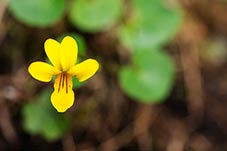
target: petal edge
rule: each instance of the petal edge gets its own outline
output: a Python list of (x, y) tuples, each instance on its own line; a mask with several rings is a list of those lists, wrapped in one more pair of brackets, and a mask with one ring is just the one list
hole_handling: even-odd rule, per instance
[(78, 48), (77, 43), (72, 37), (68, 36), (67, 36), (62, 40), (60, 48), (60, 58), (61, 64), (63, 71), (67, 71), (68, 70), (75, 65), (77, 58), (78, 52)]
[(95, 60), (93, 59), (88, 59), (74, 66), (70, 69), (68, 73), (72, 75), (76, 76), (76, 77), (80, 83), (81, 82), (82, 82), (93, 76), (97, 71), (99, 67), (99, 63)]
[(55, 109), (59, 112), (64, 112), (71, 107), (74, 103), (74, 93), (72, 89), (72, 76), (64, 74), (58, 74), (54, 83), (54, 91), (51, 96), (51, 102)]
[(52, 66), (44, 62), (36, 61), (38, 62), (34, 62), (30, 64), (28, 68), (28, 72), (29, 72), (31, 76), (37, 80), (44, 82), (49, 82), (52, 78), (52, 76), (57, 74), (61, 72), (59, 71)]
[(59, 44), (56, 40), (49, 38), (51, 39), (47, 39), (44, 44), (44, 48), (47, 56), (52, 64), (57, 68), (60, 70), (61, 70), (61, 66), (59, 54), (60, 48), (60, 42)]

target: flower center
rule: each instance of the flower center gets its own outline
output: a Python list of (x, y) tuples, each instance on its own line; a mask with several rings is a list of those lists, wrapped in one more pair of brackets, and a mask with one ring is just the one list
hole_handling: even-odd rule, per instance
[(58, 93), (62, 90), (64, 90), (64, 87), (67, 94), (68, 92), (68, 77), (67, 73), (63, 73), (60, 75), (60, 79), (58, 89)]

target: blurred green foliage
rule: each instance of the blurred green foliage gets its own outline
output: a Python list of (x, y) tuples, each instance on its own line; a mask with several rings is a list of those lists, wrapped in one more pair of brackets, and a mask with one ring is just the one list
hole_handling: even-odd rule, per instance
[(29, 25), (33, 26), (44, 27), (52, 25), (60, 19), (63, 15), (65, 7), (65, 0), (9, 0), (9, 8), (10, 10), (15, 16), (17, 18), (21, 21)]
[(134, 57), (132, 66), (123, 67), (119, 75), (121, 84), (124, 90), (131, 96), (135, 98), (136, 98), (136, 100), (148, 103), (153, 103), (162, 101), (164, 98), (168, 96), (171, 87), (173, 83), (174, 75), (174, 67), (172, 62), (168, 56), (163, 52), (156, 52), (148, 51), (146, 52), (138, 52)]
[(23, 125), (26, 131), (27, 131), (32, 134), (39, 134), (48, 140), (55, 140), (61, 137), (68, 129), (70, 125), (70, 121), (66, 116), (66, 115), (56, 112), (54, 108), (51, 106), (50, 99), (51, 90), (47, 89), (44, 89), (41, 94), (40, 96), (39, 96), (34, 100), (24, 105), (22, 111), (24, 119)]
[(168, 95), (173, 83), (174, 77), (174, 67), (173, 63), (169, 57), (163, 52), (162, 48), (165, 43), (172, 37), (173, 37), (181, 23), (182, 17), (180, 9), (176, 9), (168, 8), (164, 5), (164, 1), (156, 0), (132, 0), (132, 12), (130, 18), (120, 27), (119, 32), (119, 38), (125, 46), (131, 50), (133, 61), (132, 65), (126, 67), (122, 67), (119, 76), (122, 87), (125, 92), (136, 99), (137, 101), (141, 101), (147, 103), (153, 103), (160, 102), (165, 99)]
[(120, 18), (123, 14), (123, 1), (121, 0), (75, 0), (72, 7), (70, 14), (70, 18), (73, 24), (82, 30), (89, 32), (93, 32), (102, 31), (114, 25)]
[(179, 9), (173, 9), (165, 7), (163, 2), (159, 0), (132, 0), (132, 12), (130, 17), (120, 28), (119, 33), (119, 37), (123, 44), (127, 47), (134, 51), (137, 50), (141, 51), (142, 50), (147, 49), (151, 51), (151, 48), (153, 48), (159, 45), (166, 43), (176, 32), (181, 22), (181, 17), (182, 19), (181, 13)]

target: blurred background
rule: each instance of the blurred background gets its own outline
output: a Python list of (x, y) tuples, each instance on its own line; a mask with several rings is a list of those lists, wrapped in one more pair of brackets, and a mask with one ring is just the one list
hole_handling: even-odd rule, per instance
[[(227, 0), (221, 0), (95, 0), (0, 0), (0, 150), (23, 150), (96, 151), (181, 151), (185, 150), (196, 151), (222, 151), (227, 150), (227, 53)], [(100, 64), (100, 69), (92, 78), (80, 84), (75, 77), (73, 78), (75, 97), (75, 105), (65, 113), (58, 113), (52, 106), (50, 102), (50, 96), (53, 90), (53, 82), (43, 83), (35, 80), (28, 73), (27, 68), (31, 62), (39, 60), (48, 62), (43, 46), (46, 39), (51, 38), (61, 41), (65, 35), (70, 35), (77, 40), (79, 47), (78, 63), (89, 58), (95, 58)]]

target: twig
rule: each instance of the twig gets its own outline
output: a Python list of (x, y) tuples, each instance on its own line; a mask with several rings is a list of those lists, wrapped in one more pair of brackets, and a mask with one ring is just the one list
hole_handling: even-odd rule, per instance
[(62, 140), (63, 150), (66, 151), (76, 151), (76, 146), (72, 135), (71, 134), (67, 134)]
[(149, 127), (151, 126), (154, 116), (153, 106), (145, 105), (139, 105), (137, 111), (136, 117), (134, 123), (134, 136), (137, 136), (137, 140), (141, 151), (149, 150), (150, 151), (152, 150), (151, 136), (149, 136)]
[(201, 75), (200, 70), (200, 66), (199, 59), (198, 50), (196, 46), (192, 44), (188, 48), (186, 44), (184, 48), (181, 48), (180, 54), (184, 77), (185, 82), (188, 96), (188, 109), (191, 115), (195, 115), (196, 117), (200, 117), (204, 110), (204, 99), (203, 84)]
[[(179, 49), (181, 65), (182, 65), (183, 73), (187, 95), (187, 106), (192, 121), (197, 120), (201, 118), (204, 112), (204, 101), (205, 95), (203, 86), (203, 82), (200, 68), (199, 49), (200, 44), (203, 42), (207, 32), (206, 33), (206, 28), (199, 22), (189, 18), (189, 19), (184, 22), (185, 26), (182, 27), (181, 33), (179, 36), (179, 43), (178, 45), (180, 49)], [(196, 122), (190, 122), (193, 123), (198, 123)]]
[(8, 1), (6, 0), (1, 0), (0, 3), (0, 44), (5, 34), (5, 27), (3, 23), (3, 17), (5, 12), (8, 5)]
[[(158, 111), (154, 112), (154, 108), (155, 107), (151, 106), (142, 105), (138, 107), (136, 115), (135, 121), (127, 126), (126, 128), (116, 135), (104, 142), (100, 145), (100, 150), (104, 150), (103, 151), (111, 144), (112, 145), (117, 144), (113, 150), (117, 150), (122, 146), (123, 146), (128, 143), (134, 138), (137, 137), (139, 139), (140, 144), (143, 148), (147, 147), (151, 148), (151, 144), (147, 143), (141, 143), (143, 137), (144, 137), (148, 137), (146, 135), (148, 131), (148, 129), (152, 123), (152, 122), (156, 116), (157, 112)], [(141, 137), (138, 137), (139, 135), (143, 136), (142, 137)]]

